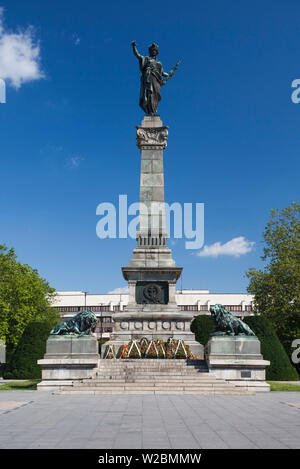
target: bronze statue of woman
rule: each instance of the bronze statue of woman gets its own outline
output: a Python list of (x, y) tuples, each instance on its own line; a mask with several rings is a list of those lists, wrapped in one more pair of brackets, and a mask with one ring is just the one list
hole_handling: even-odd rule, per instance
[(158, 45), (154, 44), (154, 43), (149, 46), (149, 56), (143, 56), (138, 53), (135, 40), (132, 44), (134, 55), (138, 58), (141, 74), (141, 81), (139, 105), (147, 115), (156, 115), (159, 102), (161, 99), (161, 86), (165, 84), (167, 80), (173, 76), (175, 70), (178, 68), (179, 62), (172, 68), (169, 74), (164, 72), (162, 65), (157, 59), (159, 51)]

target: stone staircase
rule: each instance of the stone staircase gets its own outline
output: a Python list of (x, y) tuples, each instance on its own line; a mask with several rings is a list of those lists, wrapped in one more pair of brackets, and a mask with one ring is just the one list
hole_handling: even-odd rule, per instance
[(163, 359), (102, 359), (98, 368), (93, 377), (87, 379), (77, 380), (73, 382), (72, 386), (62, 386), (58, 394), (202, 394), (225, 395), (223, 394), (236, 395), (255, 394), (255, 392), (246, 391), (231, 384), (224, 380), (218, 379), (209, 372), (205, 360)]

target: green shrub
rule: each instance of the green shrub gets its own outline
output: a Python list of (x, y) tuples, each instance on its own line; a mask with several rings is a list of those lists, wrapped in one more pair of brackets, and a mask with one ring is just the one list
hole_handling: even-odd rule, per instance
[[(279, 339), (283, 346), (289, 358), (295, 350), (292, 346), (292, 342), (296, 339), (300, 339), (300, 313), (296, 314), (289, 314), (285, 316), (284, 321), (281, 322), (280, 325), (272, 323), (274, 326)], [(297, 371), (297, 372), (300, 377), (300, 363), (295, 363), (293, 365)]]
[(37, 364), (37, 360), (42, 359), (46, 351), (46, 342), (51, 330), (57, 322), (53, 323), (53, 321), (35, 321), (28, 324), (22, 335), (18, 345), (6, 366), (3, 375), (4, 378), (9, 379), (41, 379), (41, 367)]
[(194, 319), (191, 324), (191, 330), (195, 335), (195, 339), (201, 344), (205, 346), (210, 338), (210, 336), (212, 332), (215, 327), (214, 323), (210, 315), (199, 315), (194, 318)]
[(292, 365), (288, 356), (284, 348), (280, 342), (274, 328), (273, 327), (268, 319), (260, 315), (261, 316), (249, 316), (244, 319), (244, 322), (248, 324), (261, 342), (261, 352), (264, 359), (270, 361), (270, 365), (266, 369), (266, 379), (272, 381), (281, 381), (298, 380), (298, 374), (296, 370)]

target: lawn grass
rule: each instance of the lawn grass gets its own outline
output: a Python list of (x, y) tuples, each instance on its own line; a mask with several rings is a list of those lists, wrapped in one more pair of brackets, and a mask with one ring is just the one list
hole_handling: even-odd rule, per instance
[(273, 391), (292, 392), (300, 392), (300, 385), (289, 383), (285, 383), (268, 381), (268, 384), (270, 384), (270, 390)]
[(0, 384), (0, 391), (15, 390), (36, 390), (37, 388), (37, 383), (41, 380), (29, 380), (27, 381), (13, 381), (6, 383), (2, 385)]

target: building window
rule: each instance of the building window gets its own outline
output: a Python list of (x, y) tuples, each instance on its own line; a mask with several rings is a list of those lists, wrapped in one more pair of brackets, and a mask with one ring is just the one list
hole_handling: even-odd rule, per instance
[(72, 312), (77, 313), (79, 310), (80, 312), (80, 307), (77, 307), (73, 306), (71, 307), (55, 307), (56, 310), (61, 313), (68, 313)]
[[(88, 309), (94, 312), (109, 312), (110, 310), (110, 306), (108, 305), (97, 305), (95, 306), (71, 306), (59, 307), (55, 307), (56, 310), (61, 313), (77, 313)], [(119, 308), (119, 306), (116, 307)]]
[(94, 306), (91, 306), (88, 308), (94, 312), (101, 312), (103, 307), (104, 306), (98, 305)]
[(238, 312), (242, 311), (242, 306), (240, 305), (226, 305), (225, 308), (229, 311), (234, 312)]
[(183, 305), (182, 307), (181, 305), (181, 310), (188, 311), (198, 311), (198, 306), (196, 305)]
[(104, 323), (110, 323), (112, 322), (112, 318), (109, 316), (104, 316), (106, 317), (101, 317), (100, 320)]

